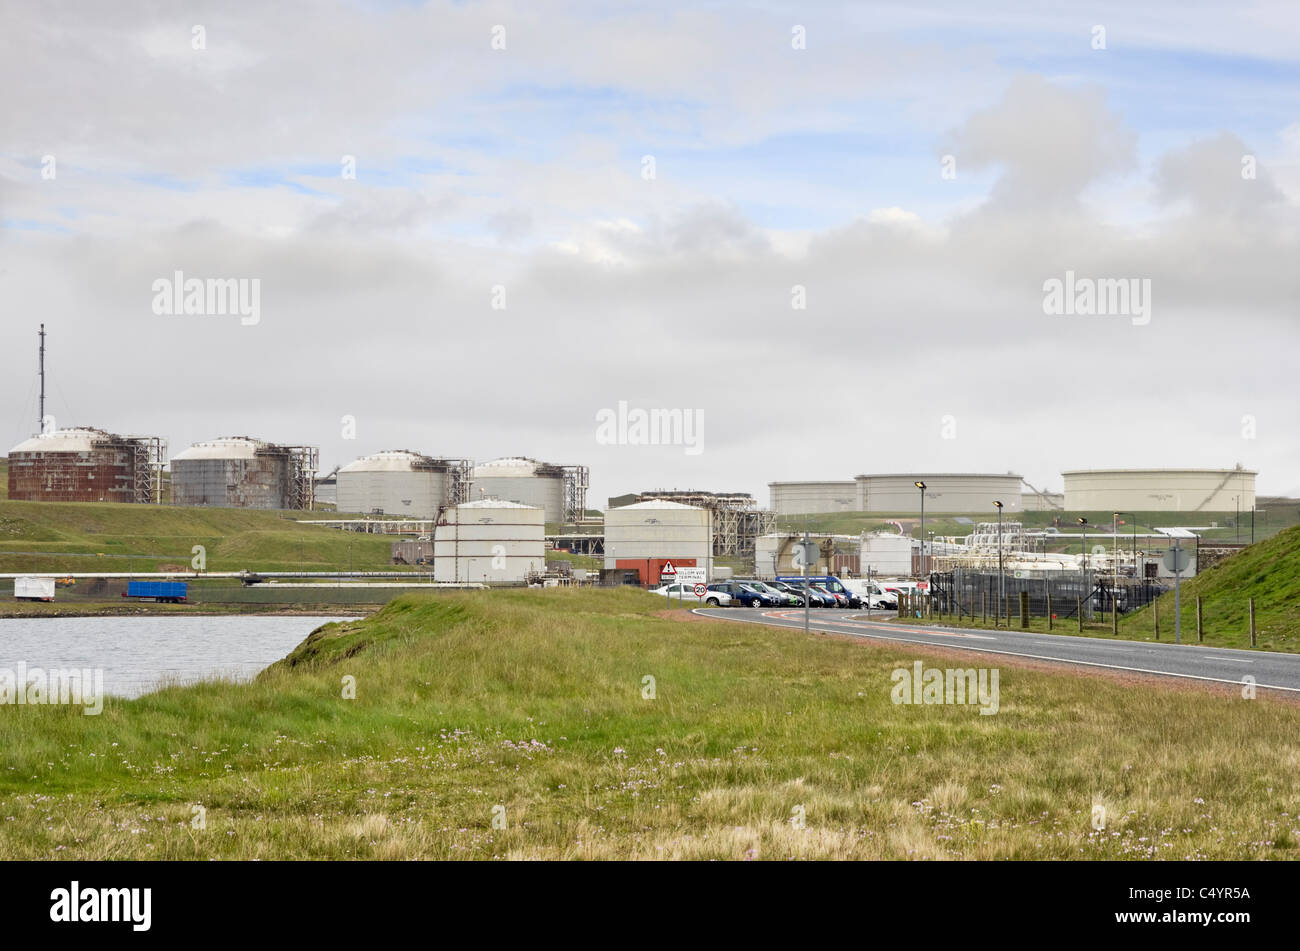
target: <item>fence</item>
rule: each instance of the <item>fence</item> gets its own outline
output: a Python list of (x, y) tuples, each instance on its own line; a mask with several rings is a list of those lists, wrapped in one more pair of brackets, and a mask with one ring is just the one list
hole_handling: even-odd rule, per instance
[(1096, 615), (1110, 613), (1116, 609), (1123, 614), (1148, 605), (1167, 590), (1165, 585), (1146, 579), (1121, 579), (1117, 586), (1112, 576), (1089, 572), (1079, 572), (1051, 578), (1020, 578), (1010, 575), (957, 569), (949, 572), (937, 572), (930, 575), (929, 583), (928, 608), (931, 612), (972, 617), (1019, 617), (1022, 594), (1027, 597), (1027, 609), (1030, 616), (1046, 617), (1050, 613), (1058, 618), (1077, 620), (1081, 609), (1084, 622), (1092, 621)]

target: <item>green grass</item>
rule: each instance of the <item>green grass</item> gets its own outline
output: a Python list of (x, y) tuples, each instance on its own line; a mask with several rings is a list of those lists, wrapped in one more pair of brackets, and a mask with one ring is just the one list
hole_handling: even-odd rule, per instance
[[(171, 687), (133, 701), (110, 701), (96, 718), (67, 707), (0, 707), (0, 858), (381, 858), (1292, 858), (1300, 835), (1300, 708), (1270, 699), (1247, 700), (1188, 689), (1125, 685), (1093, 677), (1001, 667), (999, 713), (982, 717), (975, 707), (894, 705), (891, 671), (925, 657), (931, 667), (983, 662), (942, 660), (926, 647), (856, 643), (731, 622), (669, 619), (652, 596), (629, 590), (552, 590), (402, 596), (370, 620), (325, 626), (253, 683)], [(1095, 806), (1105, 809), (1105, 829), (1091, 826)], [(646, 676), (655, 678), (655, 698), (642, 698)], [(355, 678), (355, 700), (342, 697), (346, 678)]]
[(208, 571), (279, 570), (379, 569), (390, 566), (391, 538), (296, 523), (297, 513), (215, 508), (191, 508), (110, 503), (58, 503), (0, 501), (0, 572), (34, 571), (39, 572), (155, 571), (164, 566), (190, 567), (194, 545), (205, 546)]

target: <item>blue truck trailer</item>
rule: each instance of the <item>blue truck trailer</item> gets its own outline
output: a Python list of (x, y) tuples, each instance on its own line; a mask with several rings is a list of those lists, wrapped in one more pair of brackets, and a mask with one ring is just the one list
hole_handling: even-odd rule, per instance
[(188, 587), (186, 582), (166, 581), (133, 581), (128, 581), (128, 590), (121, 595), (127, 598), (172, 603), (182, 603), (187, 601)]

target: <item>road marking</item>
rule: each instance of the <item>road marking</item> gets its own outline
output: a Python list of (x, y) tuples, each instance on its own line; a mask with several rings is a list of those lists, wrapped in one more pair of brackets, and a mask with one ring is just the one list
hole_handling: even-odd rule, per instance
[[(1239, 680), (1112, 664), (1008, 650), (1003, 648), (971, 646), (953, 647), (960, 650), (1045, 660), (1053, 663), (1092, 667), (1178, 678), (1243, 686), (1243, 681)], [(881, 634), (843, 632), (837, 632), (851, 636), (883, 640), (898, 643), (908, 643), (943, 647), (948, 645)], [(1300, 687), (1255, 683), (1253, 687), (1300, 693)], [(764, 623), (761, 619), (732, 617), (700, 614), (704, 617), (748, 623)], [(930, 634), (935, 632), (911, 630), (898, 628), (905, 633)], [(765, 614), (762, 616), (776, 618), (774, 614)], [(772, 626), (789, 627), (786, 623)], [(1224, 661), (1231, 658), (1217, 658)], [(699, 608), (693, 613), (700, 613)]]

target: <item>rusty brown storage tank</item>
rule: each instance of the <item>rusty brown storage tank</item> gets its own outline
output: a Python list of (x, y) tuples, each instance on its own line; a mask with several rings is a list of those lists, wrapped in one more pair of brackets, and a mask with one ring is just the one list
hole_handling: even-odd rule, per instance
[(260, 509), (303, 509), (311, 507), (316, 453), (314, 448), (282, 446), (247, 437), (224, 437), (210, 441), (199, 443), (173, 457), (171, 463), (172, 502), (179, 506), (238, 507)]
[(149, 438), (121, 436), (88, 427), (56, 430), (33, 437), (15, 446), (8, 454), (8, 497), (12, 500), (37, 501), (149, 503), (154, 484)]

